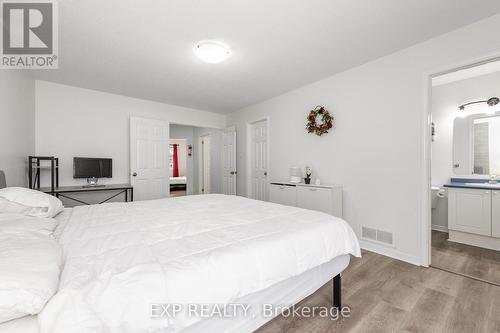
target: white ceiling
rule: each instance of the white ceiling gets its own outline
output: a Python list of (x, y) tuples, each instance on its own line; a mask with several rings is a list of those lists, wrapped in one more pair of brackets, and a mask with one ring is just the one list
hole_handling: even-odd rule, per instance
[[(35, 71), (34, 76), (39, 79), (162, 102), (223, 113), (228, 113), (353, 67), (500, 12), (500, 0), (241, 0), (59, 0), (59, 70)], [(206, 39), (215, 39), (227, 43), (232, 49), (233, 55), (228, 61), (216, 65), (204, 63), (193, 55), (192, 48), (194, 42)]]

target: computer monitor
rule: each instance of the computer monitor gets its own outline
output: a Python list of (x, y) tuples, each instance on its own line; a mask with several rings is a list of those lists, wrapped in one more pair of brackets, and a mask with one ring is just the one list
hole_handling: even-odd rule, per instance
[(92, 158), (74, 157), (73, 165), (73, 169), (74, 173), (73, 176), (75, 179), (80, 178), (85, 178), (88, 180), (94, 180), (89, 182), (89, 184), (96, 183), (98, 178), (112, 178), (112, 159), (108, 158)]

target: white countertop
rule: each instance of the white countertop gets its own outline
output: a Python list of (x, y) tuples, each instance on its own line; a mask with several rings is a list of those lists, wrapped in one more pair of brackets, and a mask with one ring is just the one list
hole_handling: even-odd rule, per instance
[(270, 184), (280, 185), (293, 186), (313, 187), (320, 188), (341, 188), (342, 186), (343, 185), (335, 184), (325, 184), (317, 185), (312, 182), (311, 184), (299, 183), (293, 183), (289, 181), (271, 181)]

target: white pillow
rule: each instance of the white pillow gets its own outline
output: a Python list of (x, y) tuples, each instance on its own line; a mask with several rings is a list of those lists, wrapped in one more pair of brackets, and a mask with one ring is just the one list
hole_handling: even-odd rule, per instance
[(0, 214), (0, 323), (25, 316), (38, 314), (43, 308), (47, 302), (57, 291), (62, 260), (62, 251), (60, 245), (51, 235), (55, 223), (54, 219), (39, 218), (10, 214)]
[[(57, 198), (51, 195), (39, 191), (18, 187), (8, 187), (0, 190), (0, 199), (5, 199), (0, 204), (0, 213), (12, 213), (14, 212), (35, 217), (46, 217), (50, 218), (53, 217), (62, 211), (64, 207), (61, 201)], [(21, 207), (24, 206), (25, 210)]]
[(17, 214), (28, 215), (30, 211), (32, 208), (13, 202), (10, 201), (2, 197), (0, 197), (0, 213), (8, 213)]

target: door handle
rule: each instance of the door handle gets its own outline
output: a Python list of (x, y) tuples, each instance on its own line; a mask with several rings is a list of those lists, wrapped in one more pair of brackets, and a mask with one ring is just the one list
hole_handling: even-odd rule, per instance
[(137, 173), (135, 172), (131, 175), (134, 177), (138, 176), (137, 175)]
[(235, 175), (235, 172), (233, 171), (230, 172), (231, 175)]
[(264, 172), (264, 176), (267, 176), (267, 172)]

